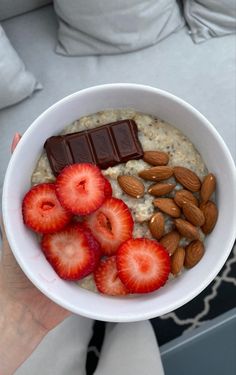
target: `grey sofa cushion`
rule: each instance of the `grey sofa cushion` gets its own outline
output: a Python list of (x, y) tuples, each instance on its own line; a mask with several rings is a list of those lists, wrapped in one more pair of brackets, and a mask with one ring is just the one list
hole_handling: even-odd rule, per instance
[(26, 70), (24, 65), (17, 53), (14, 49), (6, 35), (3, 29), (0, 24), (0, 109), (9, 106), (18, 102), (24, 99), (32, 94), (35, 89), (39, 89), (42, 87), (37, 82), (35, 78), (31, 73)]
[(0, 0), (0, 20), (3, 20), (14, 16), (19, 15), (32, 10), (40, 7), (50, 3), (53, 1), (51, 0)]
[(218, 1), (214, 0), (184, 0), (184, 12), (185, 18), (187, 23), (190, 28), (192, 38), (195, 43), (199, 43), (204, 41), (213, 37), (221, 36), (229, 34), (236, 32), (236, 0), (222, 0)]
[(58, 35), (59, 43), (57, 47), (57, 52), (62, 54), (75, 55), (87, 55), (112, 54), (136, 50), (156, 43), (181, 27), (184, 23), (179, 7), (176, 0), (103, 0), (98, 1), (90, 0), (54, 0), (54, 4), (55, 10), (59, 18), (59, 30)]

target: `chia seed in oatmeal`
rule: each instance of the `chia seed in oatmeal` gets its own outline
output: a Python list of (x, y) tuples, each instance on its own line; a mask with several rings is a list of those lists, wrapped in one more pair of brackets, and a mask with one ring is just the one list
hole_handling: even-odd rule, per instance
[[(201, 180), (207, 173), (207, 169), (199, 153), (187, 137), (181, 132), (173, 126), (161, 120), (146, 114), (139, 113), (133, 110), (127, 109), (120, 109), (118, 110), (108, 110), (100, 112), (84, 117), (65, 127), (61, 134), (66, 134), (93, 128), (113, 122), (126, 119), (132, 119), (136, 122), (138, 129), (138, 136), (141, 144), (144, 151), (150, 151), (155, 150), (167, 152), (169, 156), (169, 166), (182, 166), (188, 168), (197, 174)], [(117, 182), (117, 177), (121, 175), (132, 175), (137, 176), (140, 171), (151, 166), (141, 159), (139, 160), (131, 160), (126, 163), (120, 164), (102, 171), (111, 184), (113, 191), (113, 196), (123, 200), (130, 209), (134, 220), (134, 237), (143, 237), (152, 238), (147, 223), (154, 212), (153, 197), (149, 194), (145, 194), (141, 199), (132, 198), (124, 193)], [(43, 152), (32, 175), (32, 186), (44, 182), (50, 182), (55, 181), (55, 177), (52, 172), (45, 152)], [(92, 276), (90, 275), (79, 282), (79, 285), (90, 290), (96, 291), (96, 287)], [(166, 214), (165, 216), (165, 232), (172, 230), (172, 222)], [(150, 181), (143, 181), (146, 192), (151, 183)], [(181, 185), (177, 184), (172, 194), (181, 188)], [(175, 182), (173, 178), (169, 178), (167, 182)], [(183, 239), (181, 245), (185, 243)], [(203, 238), (202, 232), (201, 237)]]

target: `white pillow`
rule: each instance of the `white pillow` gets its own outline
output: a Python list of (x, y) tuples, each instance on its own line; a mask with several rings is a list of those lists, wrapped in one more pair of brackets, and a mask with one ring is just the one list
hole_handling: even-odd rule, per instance
[(236, 0), (184, 0), (184, 15), (187, 23), (190, 29), (191, 35), (194, 42), (197, 43), (203, 42), (213, 37), (217, 37), (229, 34), (236, 33)]
[(41, 89), (42, 87), (36, 80), (34, 76), (29, 72), (25, 68), (24, 64), (11, 44), (5, 33), (3, 29), (0, 24), (0, 109), (14, 104), (30, 96), (33, 92), (35, 90)]
[(54, 4), (55, 10), (59, 18), (58, 44), (56, 52), (66, 55), (88, 55), (111, 54), (131, 51), (153, 45), (177, 30), (184, 25), (184, 20), (182, 16), (176, 0), (101, 0), (97, 1), (93, 0), (54, 0)]

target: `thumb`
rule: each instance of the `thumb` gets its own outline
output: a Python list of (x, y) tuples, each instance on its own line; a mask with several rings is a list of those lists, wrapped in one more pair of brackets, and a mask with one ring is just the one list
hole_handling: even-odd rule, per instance
[(10, 251), (10, 249), (6, 235), (6, 234), (3, 221), (2, 217), (0, 215), (0, 241), (2, 238), (2, 243), (1, 247), (3, 252), (3, 254), (9, 253)]
[(12, 141), (11, 148), (11, 153), (13, 153), (15, 149), (21, 138), (21, 136), (18, 132), (16, 133), (15, 134)]
[(0, 238), (5, 239), (5, 231), (2, 217), (0, 215)]

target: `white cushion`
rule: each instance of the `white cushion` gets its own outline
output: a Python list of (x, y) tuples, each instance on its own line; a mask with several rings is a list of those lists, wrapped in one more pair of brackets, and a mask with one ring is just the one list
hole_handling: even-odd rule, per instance
[(184, 0), (184, 12), (185, 18), (187, 23), (190, 28), (192, 38), (195, 43), (199, 43), (207, 40), (213, 37), (217, 37), (229, 34), (236, 32), (236, 4), (235, 0), (222, 0), (218, 1), (212, 0)]
[(75, 55), (89, 55), (112, 54), (131, 51), (146, 47), (155, 44), (184, 25), (184, 21), (181, 15), (179, 7), (176, 0), (103, 0), (98, 1), (90, 0), (54, 0), (54, 4), (55, 10), (59, 18), (59, 27), (57, 52), (62, 54)]
[(9, 106), (18, 102), (24, 99), (32, 94), (35, 89), (40, 89), (42, 86), (38, 83), (33, 75), (25, 69), (25, 67), (22, 61), (8, 39), (3, 29), (0, 24), (0, 109)]

